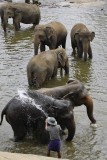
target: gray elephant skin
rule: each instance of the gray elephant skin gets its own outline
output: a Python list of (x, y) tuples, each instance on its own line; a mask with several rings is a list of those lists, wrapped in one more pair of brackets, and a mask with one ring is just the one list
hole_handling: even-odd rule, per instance
[[(75, 48), (77, 48), (77, 52), (80, 58), (82, 58), (82, 56), (84, 57), (84, 61), (87, 61), (87, 53), (89, 56), (89, 58), (92, 58), (92, 51), (90, 43), (94, 38), (95, 36), (95, 32), (90, 32), (87, 27), (83, 24), (81, 23), (79, 23), (75, 25), (74, 26), (71, 31), (71, 45), (73, 49), (73, 53), (76, 53)], [(83, 54), (84, 52), (84, 56)]]
[(65, 51), (65, 49), (61, 48), (57, 48), (57, 49), (45, 51), (40, 53), (40, 54), (33, 56), (29, 62), (27, 66), (27, 72), (28, 82), (30, 87), (35, 86), (38, 88), (42, 86), (45, 82), (46, 81), (53, 78), (57, 75), (57, 69), (60, 68), (65, 70), (65, 74), (68, 74), (69, 72), (69, 64), (68, 57)]
[(93, 115), (93, 101), (90, 95), (84, 85), (85, 84), (83, 84), (78, 80), (69, 80), (67, 84), (63, 86), (60, 86), (52, 88), (42, 88), (38, 90), (37, 91), (46, 95), (56, 98), (61, 98), (65, 99), (70, 100), (73, 106), (73, 108), (78, 106), (85, 105), (87, 110), (87, 114), (92, 124), (95, 124), (96, 122), (96, 121)]
[(65, 50), (66, 40), (67, 34), (67, 30), (64, 25), (59, 22), (53, 22), (43, 25), (37, 25), (35, 28), (34, 46), (34, 53), (35, 55), (38, 54), (38, 48), (40, 44), (40, 49), (41, 53), (43, 51), (45, 51), (45, 45), (47, 45), (48, 46), (50, 50), (58, 48), (58, 46), (62, 45), (62, 46)]
[(24, 3), (6, 3), (6, 4), (2, 6), (2, 15), (1, 19), (2, 17), (3, 27), (4, 31), (6, 32), (7, 25), (8, 21), (8, 18), (13, 18), (13, 23), (15, 27), (16, 30), (19, 30), (20, 28), (20, 22), (23, 23), (27, 24), (31, 24), (35, 25), (39, 24), (40, 18), (41, 17), (40, 14), (40, 10), (38, 6), (36, 5)]
[[(5, 9), (15, 3), (8, 3), (8, 2), (0, 6), (0, 11), (1, 21), (2, 25), (4, 21), (4, 11)], [(11, 18), (10, 16), (9, 18)]]
[(14, 134), (14, 141), (19, 141), (23, 139), (26, 135), (28, 133), (32, 131), (32, 132), (37, 139), (42, 143), (47, 143), (49, 139), (49, 135), (47, 131), (45, 129), (45, 121), (48, 116), (50, 116), (55, 117), (58, 123), (59, 124), (60, 124), (62, 128), (67, 128), (68, 130), (68, 136), (66, 140), (70, 142), (73, 138), (75, 133), (75, 126), (74, 117), (72, 109), (72, 105), (70, 101), (66, 100), (58, 100), (48, 96), (44, 95), (40, 93), (31, 91), (28, 91), (24, 93), (23, 92), (23, 96), (20, 96), (20, 94), (17, 95), (10, 100), (3, 110), (1, 114), (1, 120), (0, 125), (2, 124), (3, 118), (5, 114), (6, 120), (11, 126), (13, 130)]

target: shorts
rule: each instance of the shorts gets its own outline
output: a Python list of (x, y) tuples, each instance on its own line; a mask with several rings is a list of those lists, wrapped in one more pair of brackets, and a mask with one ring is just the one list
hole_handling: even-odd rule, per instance
[(58, 139), (54, 140), (51, 140), (48, 146), (48, 148), (49, 150), (59, 152), (60, 150), (60, 140)]

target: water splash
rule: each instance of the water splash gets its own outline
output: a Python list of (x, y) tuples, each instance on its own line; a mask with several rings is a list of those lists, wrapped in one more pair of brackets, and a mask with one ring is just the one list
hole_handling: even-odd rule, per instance
[(91, 124), (89, 125), (93, 128), (97, 128), (98, 126), (98, 124)]
[(36, 104), (33, 98), (32, 98), (28, 95), (27, 90), (19, 88), (17, 91), (18, 93), (19, 99), (20, 99), (22, 103), (29, 104), (33, 105), (34, 106), (41, 111), (47, 116), (47, 113), (45, 112), (44, 111), (41, 107), (41, 105)]

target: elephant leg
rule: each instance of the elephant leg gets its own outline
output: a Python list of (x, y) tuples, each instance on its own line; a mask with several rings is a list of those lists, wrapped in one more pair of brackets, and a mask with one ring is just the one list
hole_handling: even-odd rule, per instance
[(57, 68), (55, 68), (51, 77), (52, 80), (57, 74)]
[(62, 43), (62, 48), (64, 48), (65, 50), (66, 42), (66, 38), (65, 38)]
[(67, 141), (71, 141), (73, 138), (75, 134), (75, 128), (76, 130), (75, 123), (74, 119), (71, 120), (71, 121), (66, 124), (66, 126), (68, 130), (68, 136), (66, 140)]
[(73, 49), (72, 55), (75, 55), (76, 53), (75, 47), (76, 49), (76, 47), (74, 43), (72, 42), (74, 41), (71, 41), (71, 45)]
[(20, 28), (20, 26), (21, 18), (19, 14), (18, 17), (17, 15), (13, 21), (15, 26), (15, 30), (19, 30)]
[(93, 115), (93, 103), (92, 99), (89, 94), (86, 96), (85, 103), (84, 104), (86, 105), (87, 109), (87, 114), (91, 122), (91, 123), (95, 124), (96, 122), (96, 121)]
[(15, 29), (17, 32), (20, 28), (20, 23), (16, 22), (15, 23)]
[(13, 125), (12, 124), (12, 128), (14, 132), (14, 141), (17, 142), (21, 140), (26, 136), (27, 132), (26, 128), (24, 127), (25, 126), (20, 124), (16, 125), (17, 124)]
[(41, 52), (45, 51), (45, 45), (41, 43), (40, 46), (40, 50)]
[[(76, 130), (75, 123), (73, 114), (73, 110), (72, 113), (70, 110), (70, 112), (62, 117), (61, 115), (62, 119), (58, 120), (60, 125), (67, 128), (68, 130), (68, 136), (66, 140), (69, 141), (71, 141), (73, 138), (75, 134), (75, 128)], [(63, 129), (64, 129), (64, 128), (63, 127)]]
[(1, 24), (3, 24), (4, 20), (4, 16), (1, 15)]
[(83, 53), (83, 49), (80, 47), (79, 46), (78, 51), (79, 58), (82, 58)]
[(57, 46), (56, 43), (52, 41), (51, 42), (49, 46), (49, 48), (50, 50), (58, 48), (58, 44)]
[(92, 58), (92, 50), (90, 45), (88, 50), (89, 58), (93, 59)]
[(49, 134), (49, 132), (44, 129), (41, 133), (40, 136), (40, 140), (42, 144), (44, 144), (48, 143), (50, 139)]

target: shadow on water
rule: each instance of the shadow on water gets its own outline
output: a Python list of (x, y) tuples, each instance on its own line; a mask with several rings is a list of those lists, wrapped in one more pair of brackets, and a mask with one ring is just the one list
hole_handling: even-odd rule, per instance
[[(69, 78), (69, 75), (66, 75), (60, 76), (60, 74), (58, 74), (57, 77), (56, 77), (53, 79), (51, 79), (45, 82), (42, 86), (42, 88), (50, 88), (64, 85), (68, 82)], [(33, 88), (29, 87), (29, 89), (34, 90), (38, 88), (35, 87), (31, 87)], [(60, 72), (60, 71), (59, 70), (59, 72)]]
[(13, 44), (22, 43), (20, 42), (26, 41), (30, 41), (32, 45), (33, 41), (34, 33), (34, 27), (31, 27), (26, 29), (18, 31), (12, 31), (14, 30), (10, 31), (9, 31), (5, 33), (4, 34), (5, 43), (11, 46), (11, 44), (13, 48)]
[(71, 68), (74, 68), (72, 69), (73, 71), (73, 77), (74, 75), (75, 79), (79, 79), (81, 82), (86, 83), (90, 82), (91, 80), (91, 76), (92, 72), (91, 69), (92, 71), (91, 65), (92, 61), (90, 59), (86, 62), (85, 62), (81, 59), (77, 57), (76, 56), (74, 61), (73, 59), (73, 64), (71, 64)]

